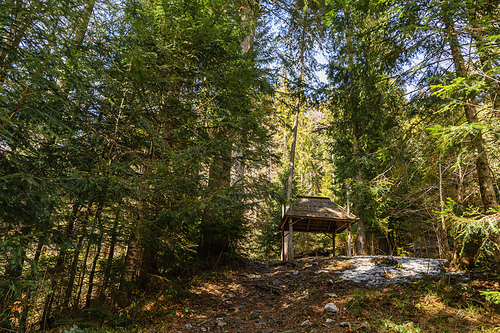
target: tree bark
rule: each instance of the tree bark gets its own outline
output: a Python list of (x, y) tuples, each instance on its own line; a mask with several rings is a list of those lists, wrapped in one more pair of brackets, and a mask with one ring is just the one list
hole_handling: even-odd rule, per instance
[[(256, 25), (257, 24), (259, 1), (257, 0), (243, 0), (240, 10), (241, 16), (241, 28), (249, 31), (245, 38), (241, 43), (241, 54), (244, 55), (252, 51), (254, 45)], [(245, 155), (243, 149), (240, 147), (234, 147), (234, 153), (235, 157), (234, 162), (234, 167), (235, 171), (233, 184), (243, 179), (245, 174)]]
[(118, 216), (116, 216), (113, 226), (111, 230), (111, 238), (110, 242), (108, 255), (107, 260), (104, 271), (102, 284), (100, 289), (98, 298), (99, 302), (103, 302), (105, 298), (105, 294), (108, 287), (113, 258), (114, 256), (114, 250), (116, 242), (117, 234), (118, 220)]
[(84, 2), (84, 7), (80, 14), (80, 20), (75, 28), (75, 33), (74, 42), (76, 46), (81, 47), (82, 45), (88, 29), (88, 25), (93, 12), (94, 7), (97, 0), (91, 0), (85, 3)]
[[(477, 155), (476, 164), (477, 176), (484, 210), (492, 209), (496, 209), (498, 205), (494, 189), (492, 177), (490, 171), (488, 159), (483, 146), (483, 141), (482, 132), (479, 130), (477, 134), (472, 137), (472, 144)], [(448, 14), (446, 8), (442, 7), (442, 14), (453, 59), (457, 76), (466, 78), (468, 73), (460, 46), (456, 30), (454, 23)], [(465, 102), (464, 107), (467, 123), (472, 124), (479, 122), (476, 108), (469, 97), (465, 95)]]
[[(357, 223), (356, 248), (356, 255), (366, 255), (366, 233), (365, 229), (364, 206), (362, 203), (363, 197), (359, 192), (357, 195), (358, 199), (356, 205), (356, 214), (358, 218)], [(358, 153), (358, 148), (359, 130), (358, 125), (356, 120), (354, 120), (353, 127), (353, 156), (357, 157)], [(362, 182), (362, 176), (361, 171), (358, 171), (358, 174), (356, 178), (357, 181), (360, 185)]]
[[(480, 188), (481, 197), (485, 213), (491, 209), (496, 210), (498, 206), (496, 195), (494, 189), (493, 179), (491, 174), (487, 155), (483, 146), (483, 142), (482, 131), (479, 130), (477, 134), (472, 137), (472, 144), (477, 155), (476, 164), (477, 177)], [(468, 75), (467, 70), (454, 23), (448, 13), (444, 5), (444, 1), (442, 1), (443, 6), (441, 10), (454, 63), (457, 76), (466, 78)], [(467, 121), (470, 125), (479, 122), (477, 111), (469, 96), (465, 96), (465, 103), (464, 108)], [(497, 270), (500, 274), (500, 232), (491, 236), (498, 247), (494, 251), (494, 258), (496, 262)]]
[(86, 248), (85, 254), (84, 256), (82, 268), (79, 279), (78, 286), (78, 292), (74, 302), (73, 308), (75, 310), (79, 309), (81, 295), (83, 288), (84, 280), (86, 272), (87, 267), (88, 257), (91, 245), (90, 241), (89, 243), (88, 241)]
[[(467, 7), (469, 14), (469, 23), (470, 31), (471, 35), (475, 42), (474, 42), (479, 58), (483, 71), (486, 75), (492, 69), (491, 62), (489, 61), (492, 55), (487, 49), (487, 43), (484, 36), (484, 28), (477, 22), (483, 14), (484, 7), (476, 3), (474, 5), (470, 2), (467, 2)], [(496, 83), (493, 83), (493, 89), (490, 93), (490, 96), (493, 108), (500, 111), (500, 84)]]
[(439, 164), (439, 186), (440, 206), (440, 210), (441, 214), (440, 219), (440, 223), (438, 223), (437, 229), (438, 247), (440, 258), (449, 259), (450, 255), (448, 240), (448, 233), (445, 222), (445, 218), (443, 214), (444, 212), (444, 202), (442, 184), (442, 177), (443, 173), (441, 164)]
[[(291, 148), (290, 156), (289, 171), (287, 186), (286, 197), (288, 202), (292, 198), (293, 186), (293, 181), (295, 158), (295, 154), (297, 137), (298, 127), (300, 108), (300, 91), (298, 91), (297, 94), (295, 106), (295, 111), (293, 128)], [(304, 76), (303, 71), (304, 62), (305, 46), (305, 27), (302, 27), (302, 33), (300, 50), (299, 63), (299, 88), (301, 84), (302, 86)], [(285, 258), (288, 260), (293, 260), (293, 249), (291, 250), (287, 247), (285, 247)], [(291, 227), (287, 236), (288, 240), (287, 241), (288, 244), (293, 244), (293, 234)]]
[(70, 301), (73, 290), (75, 278), (76, 277), (77, 267), (81, 246), (82, 248), (83, 241), (86, 236), (86, 222), (82, 228), (82, 233), (79, 238), (77, 246), (74, 252), (72, 263), (70, 269), (65, 296), (62, 306), (63, 309), (67, 309)]
[(87, 292), (86, 297), (85, 307), (88, 308), (91, 306), (92, 300), (92, 295), (93, 291), (95, 274), (98, 260), (100, 256), (101, 251), (103, 234), (104, 232), (102, 227), (101, 226), (100, 234), (95, 255), (92, 264), (91, 270), (89, 275), (88, 288)]

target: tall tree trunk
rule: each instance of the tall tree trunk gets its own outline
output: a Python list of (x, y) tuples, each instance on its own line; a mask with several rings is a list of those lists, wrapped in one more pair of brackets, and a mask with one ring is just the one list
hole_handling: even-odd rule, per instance
[(120, 291), (123, 292), (128, 288), (129, 288), (132, 283), (134, 279), (135, 274), (139, 265), (138, 244), (138, 239), (137, 235), (135, 231), (131, 231), (129, 238), (127, 249), (125, 257), (125, 261), (120, 286)]
[[(259, 0), (243, 0), (240, 10), (241, 16), (241, 27), (249, 32), (241, 43), (241, 54), (244, 55), (252, 50), (254, 45), (255, 33), (258, 15)], [(240, 181), (244, 178), (245, 172), (245, 158), (243, 149), (235, 146), (234, 151), (235, 158), (234, 160), (235, 178), (233, 183)]]
[[(356, 216), (358, 217), (357, 224), (357, 231), (355, 245), (356, 251), (356, 255), (366, 255), (366, 241), (365, 218), (363, 200), (362, 194), (358, 192), (356, 195), (357, 199), (355, 206)], [(350, 100), (351, 110), (352, 115), (351, 117), (352, 121), (353, 149), (354, 162), (359, 154), (358, 142), (360, 135), (360, 130), (357, 118), (358, 118), (359, 109), (358, 102), (357, 89), (352, 86)], [(352, 22), (350, 22), (350, 11), (345, 12), (345, 13), (348, 26), (346, 36), (348, 55), (348, 67), (352, 75), (354, 75), (352, 72), (354, 69), (354, 57), (352, 37), (353, 31)], [(360, 169), (358, 171), (356, 177), (356, 181), (360, 184), (364, 180)], [(355, 80), (351, 79), (351, 86), (354, 81)]]
[(83, 288), (84, 280), (86, 272), (89, 253), (91, 245), (91, 241), (87, 243), (85, 254), (84, 257), (82, 264), (82, 268), (80, 274), (78, 285), (78, 292), (74, 302), (73, 309), (75, 310), (79, 309), (81, 295)]
[(110, 275), (116, 242), (117, 237), (118, 217), (117, 213), (113, 226), (111, 230), (111, 237), (106, 265), (105, 266), (103, 275), (103, 279), (99, 293), (98, 300), (99, 298), (99, 302), (103, 302), (105, 298), (106, 290), (107, 290), (110, 278)]
[(446, 259), (450, 259), (450, 254), (448, 240), (448, 233), (445, 222), (444, 211), (444, 203), (442, 183), (442, 175), (443, 175), (441, 162), (439, 165), (439, 186), (440, 206), (440, 210), (441, 214), (440, 219), (440, 223), (438, 222), (437, 228), (438, 247), (440, 258)]
[(92, 296), (94, 284), (95, 275), (98, 261), (101, 253), (102, 244), (102, 240), (104, 232), (103, 228), (101, 225), (99, 238), (97, 243), (97, 247), (92, 263), (91, 269), (89, 275), (88, 287), (86, 295), (85, 307), (88, 308), (91, 306), (92, 300)]
[(83, 46), (82, 45), (88, 29), (89, 22), (93, 12), (95, 4), (97, 0), (90, 0), (84, 3), (84, 7), (80, 14), (80, 21), (76, 24), (75, 29), (74, 44), (79, 47)]
[(78, 241), (77, 247), (75, 248), (72, 263), (70, 269), (65, 296), (62, 306), (62, 309), (67, 309), (73, 292), (74, 286), (74, 281), (76, 276), (77, 270), (77, 266), (81, 248), (83, 243), (83, 241), (86, 236), (86, 222), (82, 227), (82, 233)]
[[(357, 197), (356, 210), (356, 214), (358, 218), (357, 223), (356, 248), (356, 255), (366, 255), (366, 238), (365, 221), (364, 206), (362, 202), (363, 198), (362, 194), (358, 190)], [(358, 156), (358, 150), (359, 130), (358, 125), (355, 119), (353, 126), (353, 156)], [(361, 172), (362, 171), (358, 171), (358, 175), (356, 177), (357, 183), (361, 184), (363, 180)]]
[(75, 249), (71, 266), (70, 265), (69, 275), (65, 297), (62, 304), (62, 309), (68, 308), (69, 303), (73, 290), (75, 277), (76, 277), (78, 261), (83, 241), (86, 237), (86, 230), (89, 217), (90, 216), (93, 203), (91, 201), (85, 209), (83, 218), (81, 219), (82, 223), (81, 232), (77, 245)]
[[(51, 278), (51, 292), (47, 296), (45, 301), (41, 319), (40, 324), (40, 328), (43, 332), (49, 325), (49, 319), (51, 310), (56, 292), (62, 284), (62, 280), (63, 278), (61, 273), (64, 271), (64, 264), (67, 252), (66, 248), (62, 247), (59, 252), (56, 263), (53, 270)], [(66, 230), (66, 237), (71, 238), (73, 234), (74, 225), (78, 218), (78, 215), (82, 207), (78, 202), (73, 205), (72, 217), (68, 223)]]
[[(487, 48), (487, 43), (484, 36), (484, 28), (478, 22), (483, 15), (484, 7), (481, 7), (481, 4), (469, 2), (466, 2), (469, 15), (469, 26), (472, 38), (473, 38), (482, 68), (483, 71), (486, 75), (492, 68), (490, 60), (492, 56), (490, 51)], [(490, 93), (493, 109), (500, 110), (500, 83), (493, 83), (493, 89)]]
[[(484, 211), (491, 209), (497, 209), (498, 205), (496, 195), (494, 189), (493, 179), (491, 174), (487, 155), (483, 146), (483, 142), (482, 131), (479, 130), (477, 134), (471, 138), (473, 147), (477, 154), (476, 163), (477, 178), (478, 180)], [(442, 6), (442, 14), (451, 50), (457, 76), (466, 78), (468, 75), (467, 70), (454, 23), (449, 15), (446, 6)], [(476, 108), (469, 97), (466, 95), (464, 108), (467, 121), (470, 125), (479, 122)], [(491, 236), (498, 247), (494, 251), (494, 256), (496, 263), (498, 272), (500, 273), (500, 232)], [(446, 4), (443, 0), (441, 4)]]
[[(295, 108), (294, 122), (293, 126), (292, 139), (290, 155), (289, 170), (287, 185), (286, 197), (288, 202), (292, 198), (293, 186), (293, 180), (295, 160), (295, 154), (299, 119), (300, 107), (300, 97), (301, 91), (298, 91), (296, 99)], [(286, 237), (283, 243), (283, 250), (284, 258), (288, 260), (293, 260), (293, 226), (290, 224), (288, 232), (285, 236)], [(299, 88), (303, 83), (303, 76), (304, 78), (303, 69), (304, 65), (305, 43), (305, 27), (302, 27), (302, 31), (299, 61)]]
[(97, 242), (97, 247), (95, 255), (93, 259), (91, 270), (89, 276), (88, 287), (86, 297), (85, 307), (87, 308), (91, 306), (95, 275), (96, 270), (98, 261), (101, 253), (102, 243), (104, 232), (104, 227), (102, 223), (102, 203), (100, 203), (96, 210), (95, 216), (97, 221), (99, 225), (99, 238)]
[[(491, 175), (487, 156), (483, 146), (483, 141), (482, 132), (478, 131), (476, 135), (472, 137), (472, 144), (477, 154), (476, 162), (476, 166), (478, 181), (480, 188), (481, 197), (484, 209), (486, 211), (491, 208), (496, 209), (498, 205), (494, 189), (493, 181)], [(451, 50), (457, 76), (466, 78), (468, 75), (464, 59), (460, 46), (456, 30), (454, 23), (448, 14), (446, 8), (443, 8), (443, 18), (450, 47)], [(465, 102), (464, 107), (467, 123), (472, 124), (479, 122), (476, 108), (471, 100), (468, 96), (465, 96)]]

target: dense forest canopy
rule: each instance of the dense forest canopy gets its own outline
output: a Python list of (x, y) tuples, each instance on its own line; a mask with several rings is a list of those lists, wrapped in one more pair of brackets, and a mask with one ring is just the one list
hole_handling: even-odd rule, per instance
[[(106, 0), (7, 0), (0, 3), (0, 293), (0, 328), (23, 331), (48, 328), (66, 311), (80, 311), (106, 305), (123, 306), (132, 302), (134, 296), (203, 270), (249, 258), (277, 259), (280, 255), (281, 235), (277, 230), (283, 207), (298, 195), (327, 196), (345, 207), (348, 203), (357, 218), (355, 254), (426, 255), (449, 259), (455, 266), (496, 265), (500, 271), (500, 217), (498, 210), (500, 163), (500, 47), (500, 4), (492, 0), (359, 1), (343, 0), (127, 0), (115, 2)], [(296, 234), (297, 251), (331, 244), (331, 235)], [(340, 234), (337, 252), (345, 253), (346, 234)], [(321, 69), (327, 71), (327, 83), (321, 83), (316, 76)], [(329, 61), (323, 66), (317, 62), (319, 53)]]

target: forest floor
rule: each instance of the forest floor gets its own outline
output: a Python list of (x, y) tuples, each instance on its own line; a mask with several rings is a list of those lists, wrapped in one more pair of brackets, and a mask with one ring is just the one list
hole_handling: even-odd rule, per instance
[[(483, 272), (473, 275), (447, 272), (440, 262), (427, 259), (416, 260), (408, 258), (358, 257), (355, 261), (345, 257), (308, 257), (291, 262), (269, 261), (253, 261), (245, 267), (235, 270), (203, 274), (192, 280), (184, 295), (172, 296), (177, 292), (172, 290), (134, 305), (126, 315), (130, 316), (138, 310), (156, 314), (149, 324), (135, 327), (134, 331), (153, 332), (259, 332), (263, 333), (308, 332), (500, 332), (500, 307), (487, 300), (478, 292), (484, 290), (500, 290), (498, 275)], [(330, 313), (324, 309), (328, 303), (334, 306)]]

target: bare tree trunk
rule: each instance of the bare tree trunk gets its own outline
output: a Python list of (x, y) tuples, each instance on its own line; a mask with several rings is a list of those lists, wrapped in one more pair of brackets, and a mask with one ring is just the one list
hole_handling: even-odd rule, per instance
[[(496, 209), (498, 205), (494, 189), (492, 177), (490, 171), (488, 159), (483, 147), (483, 141), (482, 132), (480, 130), (472, 139), (472, 143), (477, 154), (476, 165), (479, 186), (484, 209), (486, 211), (491, 208)], [(443, 9), (443, 17), (456, 71), (456, 76), (466, 78), (468, 75), (464, 59), (460, 46), (455, 26), (445, 9)], [(465, 100), (464, 108), (467, 121), (470, 125), (479, 122), (476, 108), (470, 99), (466, 95)]]
[(80, 20), (77, 24), (75, 30), (75, 34), (74, 41), (75, 45), (80, 46), (82, 45), (87, 32), (90, 19), (93, 12), (94, 7), (97, 0), (91, 0), (85, 3), (84, 2), (84, 7), (80, 14)]
[[(259, 0), (243, 0), (242, 5), (240, 9), (241, 15), (241, 27), (248, 32), (245, 38), (240, 44), (241, 48), (241, 54), (244, 55), (251, 51), (252, 51), (254, 43), (256, 26), (257, 22), (258, 14)], [(242, 148), (235, 147), (234, 153), (235, 157), (234, 163), (235, 173), (235, 177), (234, 182), (237, 182), (243, 179), (245, 174), (245, 159), (244, 152)]]
[[(484, 28), (478, 24), (478, 21), (482, 15), (481, 10), (485, 10), (478, 3), (474, 3), (472, 6), (472, 2), (466, 2), (467, 4), (469, 15), (469, 25), (472, 38), (474, 39), (476, 48), (482, 68), (483, 72), (487, 75), (492, 68), (490, 60), (492, 56), (490, 51), (487, 48), (487, 43), (483, 34)], [(493, 86), (493, 90), (490, 92), (490, 96), (493, 108), (500, 111), (500, 84), (494, 82)]]
[[(357, 255), (366, 255), (366, 233), (365, 229), (364, 206), (362, 203), (362, 196), (358, 193), (358, 199), (356, 205), (356, 213), (358, 218), (357, 223), (356, 247), (356, 251)], [(354, 122), (353, 127), (353, 156), (358, 156), (358, 143), (359, 133), (358, 126), (356, 122)], [(358, 183), (362, 183), (362, 177), (361, 172), (358, 172), (357, 179)]]
[[(40, 323), (40, 328), (43, 332), (48, 326), (48, 322), (52, 306), (56, 292), (56, 288), (58, 290), (62, 282), (62, 278), (61, 274), (64, 270), (64, 264), (66, 256), (66, 249), (62, 248), (59, 252), (56, 263), (54, 267), (53, 272), (51, 278), (51, 292), (47, 296), (44, 304), (44, 308), (42, 313), (42, 317)], [(73, 205), (72, 216), (66, 228), (66, 237), (71, 238), (73, 233), (74, 225), (78, 218), (78, 215), (82, 207), (80, 204), (76, 203)]]
[(103, 275), (103, 279), (99, 293), (98, 298), (100, 302), (104, 301), (105, 297), (106, 290), (107, 290), (110, 277), (111, 268), (114, 255), (114, 250), (116, 242), (117, 234), (118, 220), (118, 216), (116, 216), (111, 232), (111, 238), (109, 248), (108, 256)]
[[(298, 92), (298, 96), (296, 97), (295, 110), (293, 130), (292, 137), (291, 149), (290, 154), (289, 173), (288, 177), (287, 186), (286, 197), (288, 202), (292, 198), (293, 186), (293, 181), (295, 158), (296, 143), (297, 139), (298, 126), (298, 122), (300, 110), (300, 92)], [(290, 224), (288, 234), (286, 235), (287, 239), (285, 243), (289, 245), (284, 247), (284, 257), (288, 260), (293, 260), (293, 229)], [(302, 84), (303, 82), (303, 68), (304, 64), (305, 42), (305, 27), (303, 27), (302, 32), (302, 36), (300, 53), (299, 60), (299, 83)]]
[(87, 245), (82, 265), (82, 267), (79, 279), (78, 286), (78, 292), (76, 297), (74, 303), (73, 307), (75, 310), (79, 308), (81, 295), (85, 276), (87, 267), (88, 257), (91, 245), (90, 241), (89, 243), (88, 241)]
[[(479, 130), (477, 134), (472, 137), (472, 144), (477, 154), (476, 163), (477, 178), (478, 180), (484, 211), (491, 209), (497, 210), (498, 206), (496, 195), (494, 189), (493, 179), (491, 174), (487, 155), (484, 149), (482, 131)], [(442, 14), (450, 47), (452, 52), (453, 59), (457, 76), (466, 78), (468, 75), (467, 70), (460, 46), (459, 41), (454, 23), (449, 16), (445, 7), (443, 5)], [(466, 95), (464, 108), (467, 121), (470, 125), (479, 122), (476, 108), (470, 99)], [(497, 271), (500, 272), (500, 232), (491, 236), (498, 247), (494, 251), (494, 256), (497, 266)]]
[(120, 290), (124, 291), (125, 287), (132, 283), (135, 274), (139, 265), (138, 247), (138, 243), (137, 234), (133, 231), (132, 231), (129, 238), (123, 271), (122, 282), (120, 285)]
[(448, 240), (448, 232), (446, 227), (444, 215), (443, 216), (444, 210), (444, 202), (442, 186), (442, 177), (443, 173), (441, 164), (439, 164), (439, 186), (440, 206), (440, 210), (441, 214), (440, 218), (440, 222), (437, 227), (437, 233), (438, 247), (440, 258), (449, 259), (450, 255)]
[(100, 255), (101, 251), (103, 234), (104, 232), (102, 227), (101, 226), (100, 234), (95, 255), (92, 264), (91, 270), (89, 276), (88, 287), (86, 297), (85, 307), (88, 308), (91, 306), (92, 300), (92, 296), (94, 284), (95, 274), (98, 260), (99, 260)]
[(77, 267), (81, 246), (82, 248), (83, 241), (86, 236), (86, 224), (84, 224), (82, 228), (82, 233), (79, 238), (77, 246), (74, 252), (72, 263), (69, 274), (70, 275), (67, 283), (67, 287), (64, 300), (62, 306), (63, 310), (64, 309), (68, 308), (69, 302), (71, 298), (73, 291), (75, 276), (76, 278)]

